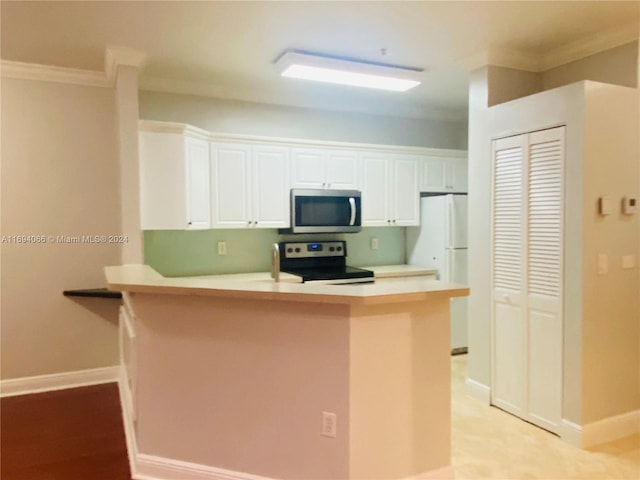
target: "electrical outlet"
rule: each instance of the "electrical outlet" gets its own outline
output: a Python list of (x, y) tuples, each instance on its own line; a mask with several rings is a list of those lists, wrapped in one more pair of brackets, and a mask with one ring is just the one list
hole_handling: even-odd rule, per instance
[(321, 435), (334, 438), (336, 437), (336, 427), (337, 417), (335, 413), (329, 412), (322, 412), (322, 424)]
[(379, 243), (378, 238), (374, 237), (372, 238), (371, 239), (371, 249), (373, 250), (377, 250), (379, 246)]
[(227, 253), (227, 246), (226, 241), (218, 241), (217, 246), (218, 255), (226, 255)]

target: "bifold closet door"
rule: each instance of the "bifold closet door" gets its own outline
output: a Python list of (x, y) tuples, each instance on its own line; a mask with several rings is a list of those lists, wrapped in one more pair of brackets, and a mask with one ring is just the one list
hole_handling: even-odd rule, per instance
[(492, 358), (493, 368), (492, 403), (510, 412), (551, 431), (557, 431), (561, 416), (562, 380), (562, 323), (564, 126), (493, 141), (494, 180), (493, 197), (493, 335)]

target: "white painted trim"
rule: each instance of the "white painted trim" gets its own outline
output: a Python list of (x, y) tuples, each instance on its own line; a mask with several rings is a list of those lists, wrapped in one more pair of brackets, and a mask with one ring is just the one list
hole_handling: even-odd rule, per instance
[(128, 387), (127, 375), (125, 365), (120, 365), (120, 374), (118, 383), (123, 422), (130, 470), (133, 479), (137, 479), (136, 472), (136, 459), (138, 451), (133, 419), (132, 404), (130, 400), (130, 393)]
[(147, 60), (147, 54), (144, 52), (126, 47), (107, 46), (105, 53), (105, 72), (106, 76), (112, 83), (114, 82), (118, 66), (130, 66), (141, 70)]
[(489, 386), (480, 383), (470, 378), (465, 378), (465, 391), (467, 395), (487, 405), (489, 405), (491, 401), (491, 390)]
[(639, 39), (638, 25), (635, 21), (623, 26), (619, 26), (569, 43), (543, 54), (532, 54), (501, 49), (492, 49), (478, 52), (458, 60), (457, 63), (468, 71), (472, 71), (485, 66), (492, 65), (532, 72), (543, 72), (556, 67), (573, 62), (604, 51), (621, 46)]
[(103, 72), (98, 71), (84, 70), (47, 65), (2, 60), (1, 65), (1, 71), (2, 77), (15, 79), (30, 80), (53, 82), (86, 86), (105, 88), (112, 88), (113, 84)]
[(327, 141), (248, 135), (211, 132), (183, 123), (147, 120), (138, 121), (139, 131), (148, 132), (182, 134), (214, 142), (231, 142), (256, 143), (283, 146), (330, 148), (337, 148), (350, 150), (398, 153), (418, 155), (461, 158), (467, 158), (468, 151), (464, 150), (423, 147), (416, 147), (382, 144), (372, 144), (345, 142)]
[(631, 435), (640, 433), (640, 410), (637, 410), (610, 417), (591, 423), (582, 426), (582, 440), (581, 444), (582, 448), (587, 448), (619, 439)]
[(133, 477), (137, 480), (276, 480), (272, 478), (260, 476), (247, 473), (234, 471), (192, 463), (143, 454), (138, 454), (136, 458), (137, 468), (136, 475)]
[(613, 28), (583, 39), (566, 44), (550, 52), (543, 56), (541, 66), (542, 72), (607, 50), (621, 46), (639, 39), (638, 22), (632, 22), (624, 26), (617, 26)]
[(69, 372), (4, 380), (0, 381), (0, 397), (5, 397), (51, 391), (114, 382), (118, 381), (119, 373), (119, 366), (113, 366)]
[(404, 477), (404, 478), (400, 480), (453, 480), (455, 477), (454, 469), (451, 465), (441, 468), (432, 470), (408, 477)]
[(577, 448), (581, 448), (582, 438), (582, 428), (581, 426), (570, 421), (565, 419), (562, 419), (558, 427), (558, 434), (563, 441)]

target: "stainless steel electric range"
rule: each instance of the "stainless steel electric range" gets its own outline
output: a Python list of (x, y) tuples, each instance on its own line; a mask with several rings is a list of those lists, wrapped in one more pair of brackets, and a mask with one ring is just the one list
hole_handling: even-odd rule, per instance
[(280, 256), (280, 271), (300, 276), (304, 283), (344, 284), (365, 283), (370, 283), (374, 281), (373, 271), (347, 266), (346, 262), (347, 250), (345, 241), (318, 241), (316, 242), (282, 242), (278, 243)]

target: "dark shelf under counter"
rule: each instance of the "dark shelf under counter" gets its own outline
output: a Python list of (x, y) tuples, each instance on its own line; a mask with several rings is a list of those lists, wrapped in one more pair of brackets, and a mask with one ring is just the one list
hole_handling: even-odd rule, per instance
[(101, 298), (107, 298), (122, 299), (122, 293), (118, 291), (113, 291), (106, 288), (95, 288), (93, 289), (84, 289), (66, 290), (62, 292), (64, 296), (86, 297)]

